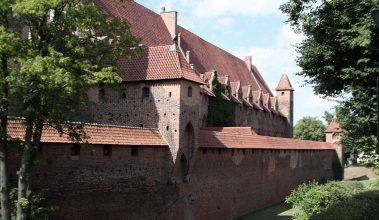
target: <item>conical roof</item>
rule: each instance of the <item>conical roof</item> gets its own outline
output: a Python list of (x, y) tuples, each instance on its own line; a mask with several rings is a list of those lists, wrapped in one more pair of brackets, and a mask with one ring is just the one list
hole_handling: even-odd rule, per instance
[(290, 90), (294, 91), (294, 90), (289, 80), (287, 75), (285, 74), (283, 74), (276, 89), (278, 91), (286, 90)]
[(342, 132), (342, 128), (341, 128), (339, 123), (338, 123), (336, 118), (334, 118), (329, 125), (325, 132), (326, 133), (338, 133)]

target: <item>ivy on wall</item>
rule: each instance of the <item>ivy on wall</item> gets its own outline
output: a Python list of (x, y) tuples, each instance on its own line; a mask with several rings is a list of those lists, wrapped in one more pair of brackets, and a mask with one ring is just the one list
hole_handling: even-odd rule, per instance
[(227, 85), (223, 88), (220, 82), (219, 83), (216, 71), (212, 81), (212, 91), (216, 97), (211, 97), (209, 100), (208, 112), (207, 123), (208, 126), (222, 127), (231, 126), (235, 126), (235, 107), (233, 103), (225, 100), (223, 100), (221, 93), (223, 93), (228, 96), (231, 94), (230, 86)]

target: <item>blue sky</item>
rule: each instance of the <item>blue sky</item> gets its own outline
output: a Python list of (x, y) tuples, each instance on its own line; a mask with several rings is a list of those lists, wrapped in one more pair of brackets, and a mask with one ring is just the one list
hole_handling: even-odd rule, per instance
[(294, 75), (294, 73), (301, 71), (295, 61), (297, 55), (293, 46), (304, 38), (300, 35), (296, 35), (292, 30), (285, 22), (286, 18), (278, 9), (280, 5), (286, 2), (285, 0), (175, 0), (136, 0), (137, 2), (154, 11), (159, 13), (162, 6), (166, 7), (166, 11), (174, 10), (178, 12), (178, 23), (182, 26), (210, 42), (241, 58), (250, 54), (253, 58), (253, 63), (257, 66), (270, 88), (275, 94), (275, 88), (282, 74), (287, 74), (295, 90), (294, 111), (294, 122), (305, 116), (316, 116), (321, 118), (325, 110), (330, 111), (335, 104), (333, 101), (326, 100), (314, 95), (312, 87), (308, 85), (304, 85), (304, 78)]

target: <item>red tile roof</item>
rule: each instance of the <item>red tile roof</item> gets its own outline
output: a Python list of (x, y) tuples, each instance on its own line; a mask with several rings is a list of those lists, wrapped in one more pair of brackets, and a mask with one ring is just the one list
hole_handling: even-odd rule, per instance
[(217, 70), (218, 76), (223, 77), (229, 75), (231, 82), (241, 81), (242, 85), (252, 85), (254, 90), (258, 90), (259, 88), (257, 84), (254, 80), (245, 62), (239, 58), (220, 48), (206, 41), (198, 36), (194, 34), (182, 27), (179, 27), (179, 31), (181, 34), (181, 46), (184, 51), (191, 50), (191, 63), (193, 63), (198, 71), (202, 73), (207, 72), (213, 70)]
[[(86, 141), (90, 144), (96, 144), (125, 145), (158, 146), (168, 146), (157, 129), (152, 129), (136, 128), (117, 126), (104, 125), (92, 124), (84, 124), (84, 130), (88, 138)], [(48, 125), (45, 124), (42, 137), (40, 142), (49, 143), (73, 143), (66, 134), (60, 135), (55, 129)], [(25, 127), (21, 120), (17, 120), (13, 121), (9, 121), (8, 129), (8, 133), (11, 138), (16, 139), (23, 139), (25, 134)]]
[[(252, 85), (252, 90), (257, 90), (262, 89), (264, 93), (273, 95), (256, 67), (252, 65), (251, 72), (244, 61), (222, 49), (206, 41), (182, 27), (178, 26), (178, 31), (181, 35), (181, 47), (184, 52), (191, 51), (191, 64), (194, 64), (195, 70), (204, 73), (216, 69), (220, 77), (230, 76), (230, 81), (242, 81), (241, 85)], [(138, 36), (142, 38), (142, 43), (148, 47), (168, 45), (172, 43), (171, 36), (163, 20), (160, 15), (131, 0), (120, 1), (100, 0), (95, 0), (95, 2), (109, 17), (119, 17), (128, 20), (131, 25), (131, 31), (133, 35)], [(159, 76), (152, 76), (143, 78), (143, 76), (137, 77), (140, 80), (150, 80), (165, 77), (169, 79), (171, 75), (162, 74)], [(206, 74), (204, 81), (209, 80)], [(161, 65), (166, 64), (163, 61)]]
[(202, 93), (211, 97), (216, 97), (214, 93), (213, 95), (213, 92), (210, 90), (211, 89), (206, 86), (202, 86), (201, 90), (201, 94)]
[(253, 134), (250, 127), (235, 127), (233, 128), (204, 128), (200, 130), (199, 139), (199, 147), (204, 148), (231, 148), (250, 149), (248, 148), (257, 149), (287, 149), (310, 150), (333, 150), (332, 143), (297, 140), (286, 138), (272, 137), (268, 136), (264, 136)]
[(343, 131), (343, 130), (340, 125), (337, 121), (336, 119), (333, 119), (327, 128), (325, 132), (326, 133), (339, 133)]
[(165, 24), (160, 15), (137, 3), (133, 1), (127, 0), (122, 1), (104, 0), (95, 0), (95, 2), (108, 16), (113, 17), (117, 17), (125, 19), (131, 24), (131, 32), (134, 36), (138, 36), (142, 38), (142, 42), (141, 43), (147, 46), (157, 46), (168, 45), (172, 43), (172, 39), (170, 34)]
[(286, 90), (290, 90), (294, 91), (294, 90), (289, 80), (287, 75), (285, 74), (283, 74), (276, 89), (277, 91)]
[(256, 66), (254, 65), (252, 65), (252, 73), (253, 73), (255, 78), (256, 78), (260, 88), (263, 92), (263, 93), (268, 94), (270, 94), (270, 96), (274, 96), (273, 95), (271, 91), (265, 81), (260, 73), (260, 72)]
[(171, 44), (166, 46), (148, 47), (141, 53), (131, 60), (124, 59), (119, 62), (122, 70), (123, 71), (122, 76), (125, 81), (137, 81), (152, 80), (175, 79), (185, 79), (199, 83), (204, 85), (204, 83), (196, 72), (192, 69), (183, 56), (181, 52), (175, 51), (170, 51)]

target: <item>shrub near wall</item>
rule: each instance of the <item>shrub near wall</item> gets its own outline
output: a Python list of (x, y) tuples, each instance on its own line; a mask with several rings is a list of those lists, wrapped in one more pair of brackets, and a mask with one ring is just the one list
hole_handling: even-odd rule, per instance
[(373, 181), (365, 181), (366, 184), (356, 181), (334, 182), (330, 182), (324, 185), (320, 185), (315, 182), (300, 185), (297, 189), (293, 190), (291, 194), (286, 198), (285, 202), (291, 205), (301, 211), (293, 219), (311, 220), (340, 219), (354, 220), (369, 219), (378, 219), (378, 211), (370, 212), (374, 209), (379, 210), (379, 180), (375, 180)]

